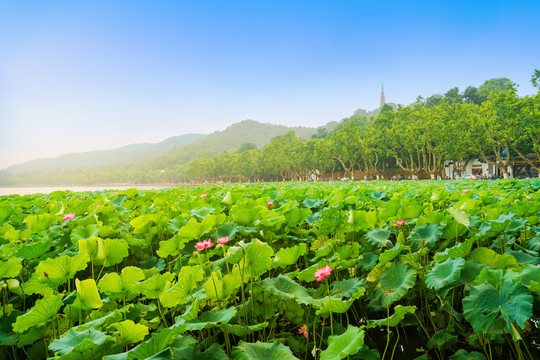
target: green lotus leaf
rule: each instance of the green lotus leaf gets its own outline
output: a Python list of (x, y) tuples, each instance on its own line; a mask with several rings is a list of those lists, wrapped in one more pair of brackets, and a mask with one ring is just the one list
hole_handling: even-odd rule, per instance
[(197, 209), (191, 209), (189, 212), (190, 215), (199, 219), (203, 219), (216, 211), (216, 209), (207, 207), (202, 207), (202, 208), (195, 210)]
[(387, 307), (404, 296), (405, 296), (409, 289), (415, 285), (416, 279), (416, 273), (413, 269), (402, 263), (394, 262), (389, 268), (385, 270), (379, 280), (380, 287), (377, 287), (377, 291), (380, 297), (383, 307)]
[[(126, 353), (126, 359), (129, 360), (148, 359), (155, 355), (160, 354), (164, 350), (168, 349), (168, 346), (172, 344), (174, 340), (176, 333), (173, 329), (165, 328), (158, 333), (153, 335), (146, 341), (138, 345)], [(108, 357), (104, 358), (108, 360)]]
[(521, 274), (521, 281), (524, 286), (528, 287), (531, 292), (540, 292), (540, 288), (538, 285), (540, 282), (540, 267), (531, 265), (526, 265)]
[(12, 311), (9, 315), (7, 314), (3, 315), (0, 319), (0, 346), (14, 346), (18, 342), (19, 334), (13, 331), (13, 326), (18, 316), (22, 315), (22, 313), (18, 311)]
[(289, 347), (286, 346), (277, 341), (270, 343), (263, 343), (258, 341), (255, 343), (247, 343), (243, 341), (240, 341), (239, 345), (233, 348), (232, 355), (232, 360), (265, 360), (269, 359), (292, 360), (299, 360), (293, 354)]
[(210, 347), (203, 352), (199, 351), (197, 347), (194, 346), (182, 348), (174, 348), (173, 351), (174, 360), (228, 360), (230, 359), (225, 352), (222, 347), (222, 345), (218, 345), (217, 343), (213, 343)]
[(347, 279), (339, 281), (332, 282), (331, 289), (331, 296), (337, 296), (341, 298), (348, 298), (352, 297), (362, 291), (366, 283), (365, 279), (357, 278), (350, 278), (352, 279)]
[(46, 214), (32, 215), (27, 216), (24, 220), (32, 233), (40, 233), (52, 227), (58, 220), (57, 216), (51, 214), (45, 213)]
[(237, 309), (234, 307), (226, 309), (217, 311), (207, 311), (201, 314), (199, 317), (192, 320), (188, 320), (183, 316), (179, 316), (176, 322), (172, 328), (178, 327), (182, 331), (186, 331), (201, 330), (207, 328), (211, 328), (221, 323), (227, 323), (236, 315)]
[(110, 326), (110, 324), (121, 321), (122, 319), (122, 315), (119, 310), (115, 309), (115, 310), (102, 317), (95, 319), (73, 328), (78, 331), (86, 330), (91, 327), (98, 329), (106, 328)]
[(293, 207), (286, 212), (284, 214), (286, 220), (287, 226), (287, 227), (291, 228), (295, 228), (298, 224), (302, 224), (305, 220), (308, 215), (312, 213), (311, 212), (310, 210), (306, 208), (301, 209), (297, 207)]
[(449, 240), (453, 240), (457, 239), (462, 236), (467, 232), (467, 227), (464, 227), (466, 226), (460, 224), (454, 220), (451, 220), (444, 228), (442, 233), (441, 238)]
[(389, 239), (391, 234), (392, 234), (389, 230), (376, 228), (366, 234), (365, 235), (366, 240), (371, 244), (377, 247), (389, 247), (393, 245), (391, 241)]
[(211, 278), (206, 281), (203, 285), (203, 288), (210, 299), (221, 300), (229, 298), (241, 285), (241, 277), (239, 272), (236, 270), (222, 277), (221, 272), (211, 272)]
[(442, 229), (441, 225), (428, 224), (417, 226), (411, 230), (408, 240), (411, 247), (413, 251), (418, 251), (420, 248), (427, 247), (432, 250), (434, 250), (442, 234)]
[(539, 251), (540, 249), (540, 236), (536, 236), (528, 241), (527, 244), (527, 248), (535, 251)]
[(158, 256), (162, 258), (166, 258), (169, 256), (177, 256), (181, 250), (185, 247), (185, 243), (188, 242), (188, 239), (180, 237), (179, 235), (174, 235), (171, 239), (164, 241), (159, 242), (159, 250), (156, 252)]
[(167, 225), (167, 230), (172, 234), (177, 234), (182, 227), (186, 225), (188, 221), (185, 218), (181, 217), (177, 217), (177, 218), (169, 220), (168, 224)]
[(188, 240), (194, 240), (198, 239), (202, 236), (208, 231), (212, 230), (211, 224), (206, 225), (206, 223), (200, 223), (196, 220), (192, 218), (186, 225), (181, 228), (179, 232), (179, 236)]
[(272, 261), (271, 257), (274, 253), (273, 249), (268, 244), (264, 243), (257, 239), (254, 239), (252, 243), (248, 244), (244, 249), (244, 256), (235, 267), (243, 270), (244, 282), (248, 282), (251, 276), (255, 278), (267, 271), (271, 266)]
[(10, 260), (6, 261), (0, 261), (0, 278), (13, 278), (18, 276), (22, 267), (21, 261), (17, 258), (11, 258)]
[(445, 262), (441, 263), (435, 265), (431, 271), (426, 275), (425, 282), (427, 287), (437, 290), (458, 280), (460, 276), (461, 271), (465, 264), (465, 260), (462, 258), (458, 258), (454, 259), (448, 258)]
[(307, 250), (307, 246), (304, 242), (298, 245), (290, 248), (282, 248), (276, 253), (275, 258), (273, 263), (273, 267), (279, 267), (284, 268), (287, 266), (295, 264), (301, 256), (305, 254)]
[(320, 360), (339, 360), (354, 354), (357, 353), (364, 344), (364, 331), (357, 327), (349, 325), (344, 334), (338, 336), (334, 335), (328, 337), (328, 348), (321, 352)]
[(72, 242), (75, 244), (79, 243), (79, 241), (84, 241), (97, 236), (100, 230), (100, 229), (99, 225), (95, 224), (89, 224), (91, 225), (83, 226), (78, 226), (72, 230), (70, 237)]
[(154, 214), (146, 214), (135, 218), (130, 221), (130, 225), (134, 227), (133, 233), (138, 235), (141, 234), (147, 233), (154, 223), (155, 218)]
[(475, 280), (484, 268), (489, 266), (485, 264), (479, 264), (478, 262), (471, 260), (466, 260), (464, 267), (461, 271), (459, 280), (461, 284), (464, 284), (469, 286), (473, 285)]
[(151, 299), (158, 299), (160, 295), (171, 287), (171, 281), (175, 278), (174, 274), (167, 272), (163, 274), (155, 274), (149, 279), (145, 281), (136, 283), (133, 287), (132, 290), (133, 293), (142, 293), (146, 298)]
[(392, 248), (386, 250), (380, 254), (379, 259), (379, 266), (382, 266), (387, 263), (391, 261), (400, 254), (403, 250), (408, 249), (408, 247), (403, 245), (399, 243), (395, 243), (397, 244)]
[(78, 353), (82, 353), (110, 341), (113, 342), (112, 338), (101, 332), (91, 327), (88, 330), (78, 331), (72, 328), (65, 333), (61, 338), (56, 340), (49, 344), (49, 349), (62, 355), (69, 354), (73, 352)]
[(148, 327), (144, 325), (139, 324), (135, 324), (132, 320), (126, 320), (121, 322), (113, 323), (110, 327), (118, 331), (117, 340), (118, 340), (124, 343), (136, 343), (142, 341), (149, 332)]
[(468, 259), (475, 260), (483, 264), (487, 264), (492, 267), (496, 268), (501, 269), (509, 268), (517, 266), (517, 261), (513, 256), (504, 254), (497, 254), (494, 250), (483, 247), (480, 247), (475, 249), (469, 254)]
[(321, 307), (315, 313), (323, 317), (327, 317), (331, 314), (342, 313), (346, 313), (350, 308), (355, 300), (354, 298), (349, 299), (347, 300), (343, 300), (339, 298), (326, 297), (315, 302), (314, 305), (317, 307)]
[(44, 261), (40, 262), (30, 280), (22, 285), (26, 294), (35, 294), (35, 293), (44, 295), (52, 293), (52, 289), (56, 289), (60, 285), (66, 283), (68, 279), (72, 279), (78, 271), (84, 270), (87, 266), (88, 261), (91, 259), (86, 255), (78, 255), (71, 257), (66, 254), (56, 258), (49, 258)]
[(78, 279), (75, 280), (76, 286), (77, 291), (78, 299), (83, 308), (88, 309), (95, 309), (99, 308), (103, 305), (94, 279), (88, 279), (81, 281)]
[(265, 208), (260, 205), (257, 206), (253, 204), (251, 205), (243, 203), (244, 204), (238, 204), (233, 206), (230, 211), (230, 215), (232, 216), (234, 222), (241, 225), (248, 226), (253, 225), (253, 224), (261, 210)]
[(422, 214), (424, 209), (423, 206), (416, 204), (408, 204), (402, 206), (397, 213), (397, 217), (401, 219), (410, 219), (417, 218)]
[(225, 223), (227, 224), (222, 224), (217, 227), (217, 236), (218, 238), (227, 237), (231, 240), (233, 240), (239, 228), (237, 225), (229, 223)]
[(440, 350), (445, 350), (450, 348), (458, 342), (458, 337), (449, 333), (447, 329), (437, 331), (432, 337), (431, 337), (426, 345), (428, 348), (432, 349), (436, 348)]
[(540, 264), (540, 257), (532, 255), (520, 250), (515, 251), (511, 249), (507, 248), (505, 251), (505, 254), (509, 255), (515, 258), (517, 263), (520, 264), (531, 264), (535, 265)]
[(416, 306), (406, 306), (398, 305), (394, 307), (394, 314), (387, 318), (374, 320), (369, 320), (367, 327), (369, 328), (381, 326), (394, 327), (398, 326), (404, 318), (406, 314), (413, 314), (416, 310)]
[(243, 337), (252, 333), (263, 329), (268, 327), (269, 323), (267, 322), (257, 324), (244, 326), (236, 324), (221, 324), (220, 327), (224, 332), (231, 333), (239, 337)]
[(280, 274), (277, 278), (266, 278), (258, 284), (269, 294), (283, 300), (293, 299), (300, 304), (306, 304), (304, 305), (312, 304), (314, 300), (307, 289), (289, 278)]
[(48, 241), (44, 241), (36, 243), (33, 244), (25, 245), (20, 248), (15, 255), (18, 257), (26, 260), (31, 259), (38, 259), (48, 251), (53, 245)]
[(449, 258), (465, 258), (471, 251), (474, 240), (473, 238), (469, 238), (463, 242), (459, 243), (452, 247), (446, 249), (442, 252), (435, 253), (435, 258), (436, 262), (442, 262)]
[(494, 285), (487, 283), (472, 287), (469, 295), (462, 300), (463, 304), (463, 312), (465, 317), (471, 324), (476, 331), (488, 335), (492, 338), (501, 332), (512, 334), (512, 337), (517, 340), (513, 327), (516, 325), (523, 329), (527, 320), (532, 316), (532, 304), (533, 298), (528, 289), (520, 284), (514, 284), (509, 280), (505, 280)]
[(450, 357), (449, 359), (454, 360), (486, 360), (486, 358), (484, 354), (474, 351), (470, 352), (470, 353), (463, 349), (460, 349), (460, 350)]
[(51, 295), (37, 301), (33, 307), (23, 315), (19, 316), (13, 326), (13, 331), (21, 333), (32, 327), (40, 326), (51, 320), (58, 312), (63, 304), (62, 301), (63, 295), (59, 294), (60, 295)]
[(121, 298), (127, 299), (128, 295), (135, 283), (144, 280), (145, 276), (142, 269), (135, 267), (128, 266), (128, 267), (123, 268), (121, 274), (113, 273), (104, 274), (98, 285), (101, 291), (111, 296), (112, 299)]
[(462, 225), (468, 228), (470, 223), (470, 220), (467, 213), (465, 211), (458, 209), (452, 208), (448, 210), (457, 223)]
[(305, 207), (311, 209), (319, 207), (327, 201), (324, 199), (311, 199), (307, 198), (305, 199), (304, 199), (303, 203)]
[(512, 283), (515, 283), (519, 280), (520, 274), (519, 272), (508, 269), (500, 270), (502, 269), (493, 269), (489, 267), (485, 267), (479, 273), (474, 280), (473, 285), (479, 285), (485, 282), (489, 283), (493, 286), (495, 286), (499, 283), (506, 280), (512, 281)]
[(204, 272), (199, 266), (183, 266), (178, 277), (178, 282), (169, 289), (161, 294), (159, 298), (163, 306), (168, 307), (173, 307), (179, 304), (186, 302), (188, 297), (191, 295), (193, 290), (197, 287), (199, 282), (204, 278)]
[(104, 239), (105, 256), (104, 260), (102, 264), (97, 262), (95, 264), (99, 265), (103, 265), (106, 267), (115, 265), (120, 263), (123, 259), (129, 255), (128, 249), (129, 247), (128, 243), (123, 239)]

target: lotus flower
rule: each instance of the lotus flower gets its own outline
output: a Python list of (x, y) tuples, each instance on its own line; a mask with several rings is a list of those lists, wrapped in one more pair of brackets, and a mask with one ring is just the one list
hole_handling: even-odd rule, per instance
[(268, 201), (267, 204), (268, 207), (270, 207), (274, 205), (273, 201)]
[(306, 324), (304, 324), (298, 329), (298, 333), (300, 334), (304, 334), (303, 335), (307, 340), (308, 338), (308, 329)]
[(217, 242), (221, 245), (223, 245), (230, 241), (231, 240), (227, 237), (229, 236), (225, 236), (225, 237), (218, 238)]
[(203, 250), (203, 249), (212, 247), (215, 244), (209, 238), (208, 240), (204, 240), (201, 242), (197, 242), (195, 246), (195, 248), (199, 251)]
[(405, 220), (399, 220), (395, 222), (396, 227), (397, 226), (401, 226), (405, 224)]
[(528, 200), (531, 199), (531, 196), (526, 196), (527, 201)]
[(208, 196), (208, 194), (204, 193), (200, 195), (200, 199), (203, 199)]
[(68, 221), (72, 219), (76, 218), (76, 214), (74, 213), (68, 213), (63, 216), (63, 220), (66, 221)]
[(471, 190), (467, 189), (465, 189), (461, 192), (464, 194), (469, 192)]
[(316, 281), (318, 282), (323, 281), (326, 277), (330, 276), (332, 269), (329, 265), (326, 265), (326, 266), (315, 271), (314, 275), (313, 276), (317, 277)]

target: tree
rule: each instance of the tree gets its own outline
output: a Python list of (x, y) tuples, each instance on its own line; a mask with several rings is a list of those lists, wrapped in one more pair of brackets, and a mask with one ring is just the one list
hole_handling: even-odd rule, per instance
[(447, 102), (451, 104), (458, 103), (462, 103), (463, 101), (463, 96), (459, 93), (459, 89), (458, 87), (454, 87), (446, 92), (443, 97), (447, 100)]
[(540, 70), (536, 69), (535, 69), (533, 74), (531, 78), (531, 82), (534, 87), (538, 88), (539, 92), (540, 90)]
[(238, 150), (238, 153), (242, 153), (246, 151), (257, 149), (257, 146), (253, 143), (249, 142), (247, 143), (243, 143)]
[(480, 105), (486, 100), (487, 100), (487, 95), (482, 92), (477, 88), (472, 86), (468, 86), (470, 87), (467, 87), (462, 96), (465, 103)]
[(507, 78), (494, 78), (485, 81), (479, 88), (480, 92), (484, 93), (486, 95), (494, 91), (500, 91), (505, 92), (516, 89), (515, 88), (517, 85)]

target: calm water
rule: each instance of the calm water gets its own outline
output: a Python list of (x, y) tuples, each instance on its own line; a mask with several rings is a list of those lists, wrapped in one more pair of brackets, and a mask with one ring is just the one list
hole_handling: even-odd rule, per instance
[(0, 187), (0, 196), (7, 195), (17, 194), (22, 195), (26, 195), (30, 194), (39, 193), (47, 194), (56, 191), (65, 191), (67, 190), (75, 192), (86, 191), (95, 191), (108, 189), (115, 190), (123, 190), (133, 188), (148, 190), (153, 189), (162, 189), (167, 187), (159, 186), (38, 186), (36, 187)]

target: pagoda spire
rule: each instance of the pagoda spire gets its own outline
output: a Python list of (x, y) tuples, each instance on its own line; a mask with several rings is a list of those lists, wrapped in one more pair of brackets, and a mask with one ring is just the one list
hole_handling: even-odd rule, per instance
[(385, 97), (384, 90), (384, 86), (382, 85), (381, 95), (380, 104), (380, 108), (382, 108), (385, 103)]

